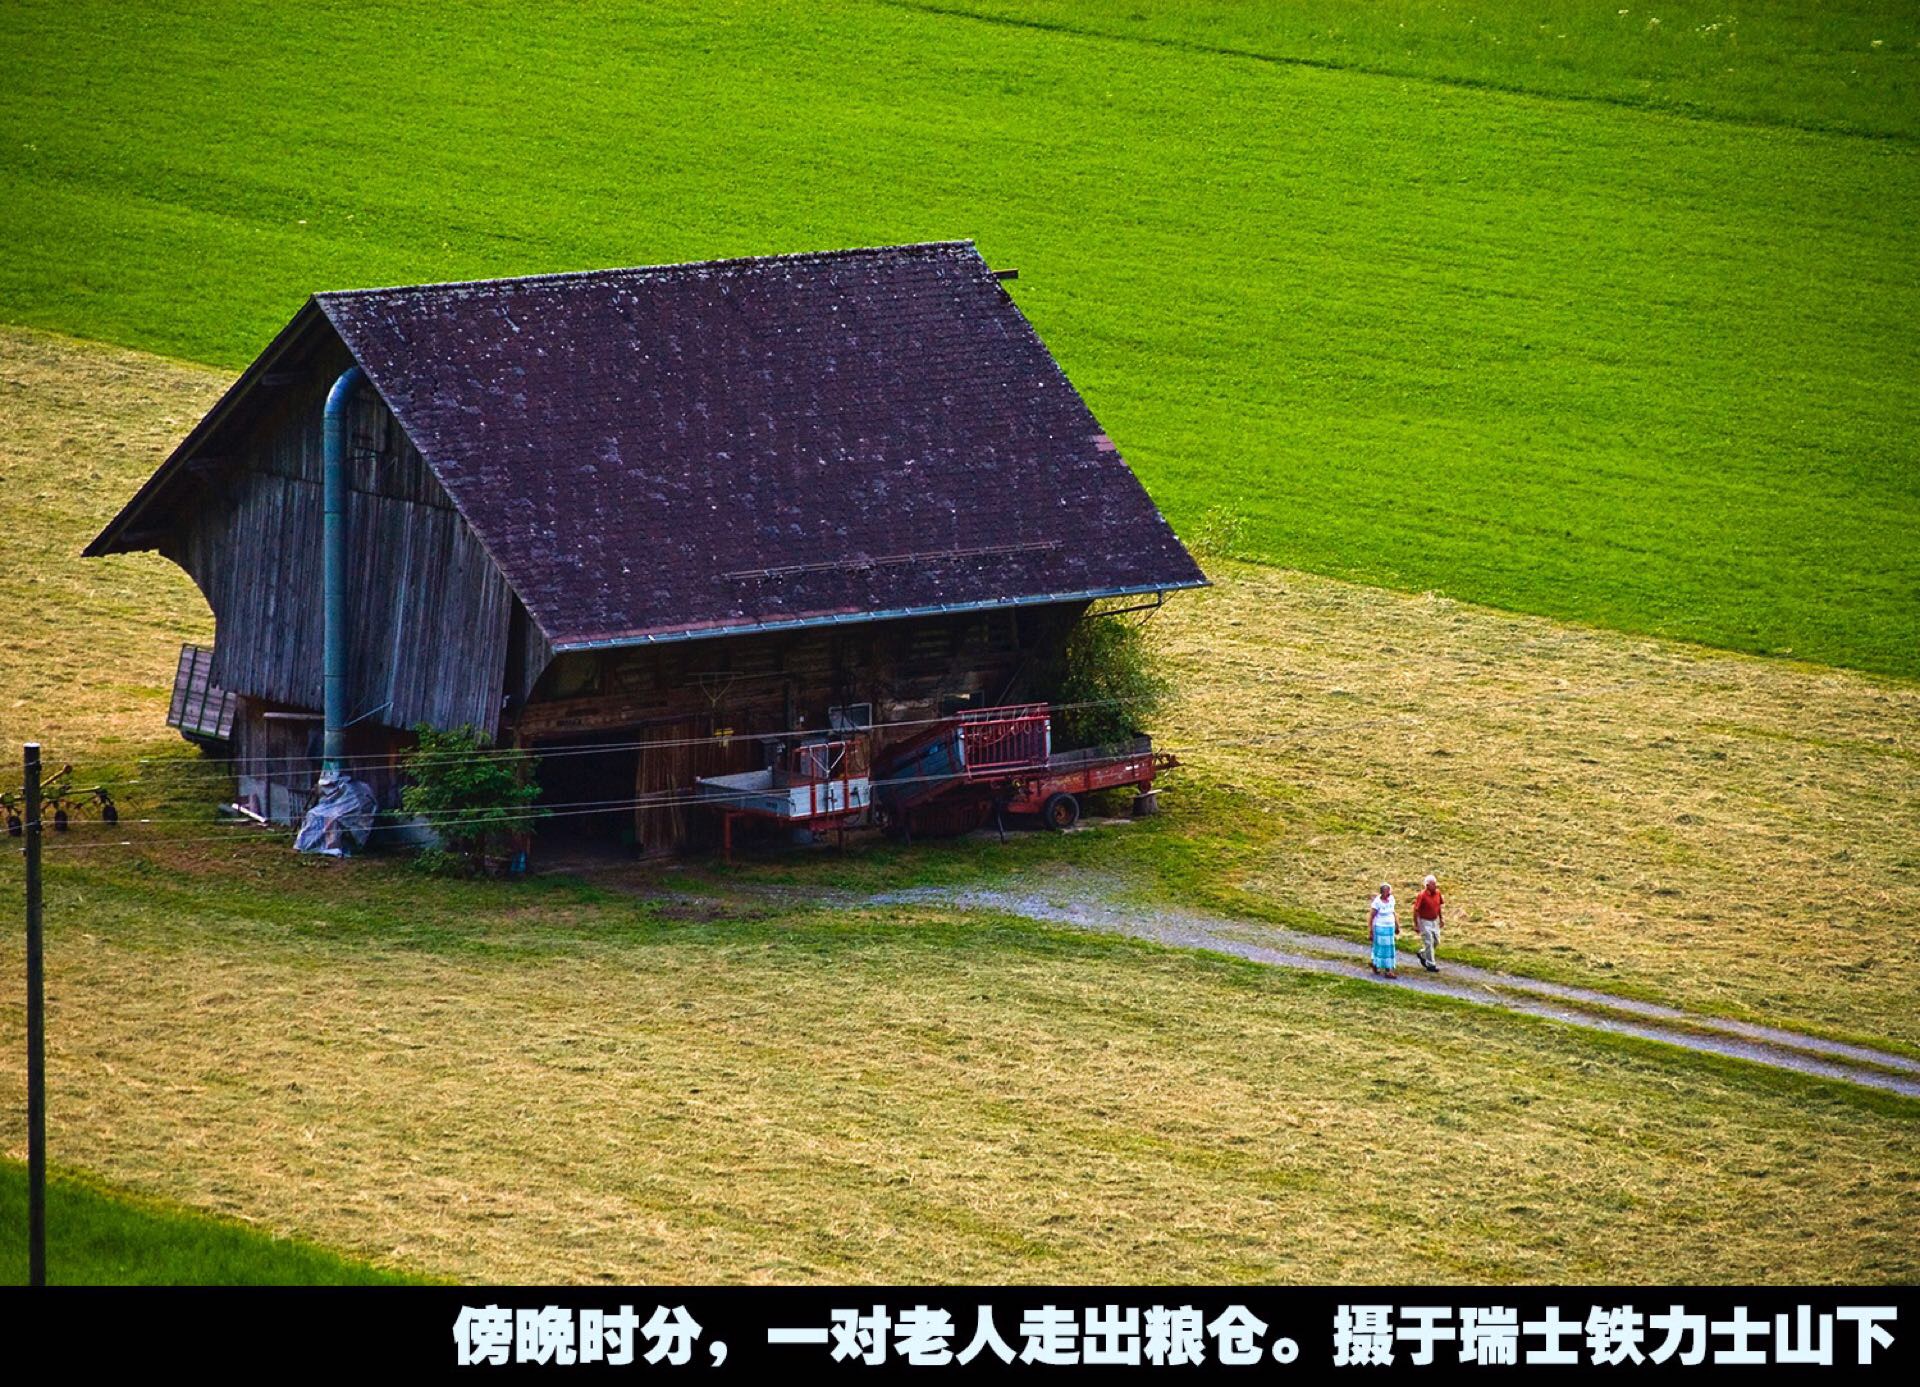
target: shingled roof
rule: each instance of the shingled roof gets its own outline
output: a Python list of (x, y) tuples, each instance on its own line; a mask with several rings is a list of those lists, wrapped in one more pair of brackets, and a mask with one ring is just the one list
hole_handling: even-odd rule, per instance
[(971, 242), (944, 243), (317, 295), (314, 299), (555, 649), (647, 642), (782, 626), (1195, 587), (1206, 581), (1093, 416)]

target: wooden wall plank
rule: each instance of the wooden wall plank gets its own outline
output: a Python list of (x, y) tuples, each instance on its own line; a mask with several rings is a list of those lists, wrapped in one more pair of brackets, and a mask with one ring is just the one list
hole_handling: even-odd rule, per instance
[[(495, 732), (504, 688), (506, 641), (513, 594), (377, 395), (363, 389), (353, 412), (349, 521), (350, 715), (394, 727), (467, 724)], [(317, 709), (321, 702), (322, 403), (339, 363), (322, 359), (284, 407), (264, 418), (235, 466), (210, 479), (173, 553), (200, 585), (217, 617), (215, 681), (232, 692), (281, 705)]]

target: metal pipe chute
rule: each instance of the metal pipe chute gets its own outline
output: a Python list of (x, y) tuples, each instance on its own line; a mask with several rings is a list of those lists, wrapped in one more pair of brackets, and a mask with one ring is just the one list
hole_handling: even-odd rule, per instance
[(349, 640), (347, 585), (351, 421), (348, 413), (352, 395), (365, 376), (356, 364), (342, 373), (332, 385), (325, 403), (323, 426), (323, 708), (322, 784), (329, 784), (343, 773), (347, 724), (347, 655)]

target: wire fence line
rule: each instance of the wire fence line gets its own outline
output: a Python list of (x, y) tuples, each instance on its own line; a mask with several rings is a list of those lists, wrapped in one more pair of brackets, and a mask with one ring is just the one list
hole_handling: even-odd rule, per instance
[[(667, 749), (715, 743), (780, 740), (797, 737), (834, 736), (835, 732), (819, 728), (794, 728), (780, 731), (715, 733), (690, 738), (644, 739), (548, 748), (530, 747), (503, 747), (432, 757), (436, 764), (459, 764), (473, 760), (500, 758), (545, 761), (584, 755), (601, 755), (630, 750)], [(96, 782), (111, 791), (128, 786), (149, 783), (162, 787), (184, 784), (196, 776), (210, 782), (234, 779), (236, 772), (222, 767), (242, 765), (313, 764), (322, 758), (305, 755), (269, 758), (137, 758), (131, 763), (153, 767), (153, 774), (105, 777)], [(1162, 749), (1182, 754), (1202, 744), (1209, 747), (1254, 749), (1298, 741), (1297, 732), (1279, 732), (1252, 736), (1226, 737), (1195, 737)], [(952, 716), (876, 724), (850, 731), (895, 730), (955, 722)], [(1408, 714), (1391, 714), (1342, 722), (1345, 729), (1387, 725), (1407, 721)], [(344, 768), (391, 766), (393, 757), (382, 755), (344, 759)], [(1126, 700), (1093, 700), (1051, 707), (1054, 712), (1115, 706)], [(91, 793), (91, 783), (73, 793)], [(169, 782), (167, 775), (178, 775), (183, 779)]]
[[(431, 827), (469, 822), (508, 824), (683, 807), (731, 808), (746, 804), (764, 791), (729, 793), (696, 785), (602, 800), (573, 800), (506, 811), (486, 808), (437, 811), (403, 816), (398, 822)], [(772, 732), (737, 733), (728, 731), (677, 738), (639, 738), (552, 748), (491, 748), (430, 758), (440, 765), (499, 758), (536, 760), (749, 741), (766, 741), (834, 735), (822, 728), (791, 728)], [(242, 817), (218, 825), (218, 832), (193, 835), (169, 833), (124, 837), (94, 836), (87, 820), (58, 831), (60, 840), (43, 842), (45, 850), (59, 853), (200, 843), (260, 841), (292, 835), (293, 828)], [(161, 792), (192, 793), (195, 787), (233, 780), (235, 773), (227, 768), (244, 764), (312, 764), (314, 756), (268, 758), (201, 758), (189, 761), (158, 757), (135, 758), (134, 764), (149, 768), (142, 775), (100, 781), (110, 791), (148, 782)], [(965, 714), (905, 720), (846, 731), (909, 730), (971, 720), (992, 721), (996, 712), (1011, 717), (1037, 705), (1011, 705), (1003, 709), (987, 708)], [(206, 815), (121, 815), (99, 825), (118, 833), (129, 827), (211, 827)], [(1118, 706), (1126, 700), (1103, 699), (1048, 705), (1049, 713)], [(889, 778), (883, 783), (897, 787), (956, 778), (949, 774)], [(1115, 764), (1140, 754), (1133, 751), (1078, 762), (1083, 769)], [(346, 758), (348, 765), (390, 765), (390, 756)], [(92, 785), (71, 791), (75, 799), (93, 794)], [(85, 840), (67, 839), (66, 833), (86, 833)]]
[[(1182, 756), (1201, 754), (1205, 749), (1256, 750), (1293, 744), (1301, 740), (1298, 732), (1281, 732), (1254, 736), (1226, 737), (1192, 737), (1175, 743), (1155, 742), (1155, 750)], [(111, 792), (120, 793), (127, 787), (146, 784), (154, 786), (161, 793), (192, 793), (201, 783), (210, 784), (235, 779), (229, 772), (208, 773), (202, 782), (168, 780), (143, 776), (110, 779), (101, 783)], [(1347, 728), (1383, 725), (1403, 720), (1397, 717), (1379, 717), (1343, 724)], [(630, 749), (635, 746), (660, 748), (683, 743), (653, 742), (608, 744), (614, 750)], [(784, 734), (770, 733), (716, 738), (711, 740), (757, 740), (778, 738)], [(142, 823), (184, 821), (129, 817), (123, 814), (121, 821)], [(598, 748), (566, 749), (563, 754), (599, 754)], [(533, 752), (533, 756), (542, 760), (550, 759), (555, 753)], [(78, 796), (91, 793), (91, 786), (74, 793)], [(904, 723), (883, 724), (889, 728), (909, 725)], [(190, 763), (185, 767), (190, 771), (196, 768)], [(310, 762), (319, 758), (301, 758)]]
[[(619, 799), (564, 801), (551, 805), (509, 810), (477, 808), (402, 815), (398, 825), (432, 827), (467, 822), (511, 824), (654, 809), (697, 806), (726, 810), (746, 803), (767, 792), (743, 790), (732, 794), (711, 789), (679, 788)], [(142, 838), (90, 838), (84, 841), (43, 841), (45, 851), (68, 852), (224, 841), (231, 842), (291, 836), (293, 828), (241, 818), (225, 823), (217, 833), (202, 835), (158, 834)], [(123, 817), (110, 827), (117, 830), (129, 825), (208, 825), (206, 816)], [(1092, 769), (1131, 761), (1143, 753), (1131, 751), (1077, 761), (1075, 769)], [(894, 777), (876, 783), (892, 787), (957, 780), (951, 773)]]

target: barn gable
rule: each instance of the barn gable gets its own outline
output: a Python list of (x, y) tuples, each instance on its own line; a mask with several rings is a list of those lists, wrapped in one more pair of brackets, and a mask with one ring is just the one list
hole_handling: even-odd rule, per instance
[[(291, 709), (316, 709), (322, 704), (321, 421), (326, 389), (353, 358), (323, 316), (310, 306), (301, 313), (87, 551), (88, 555), (154, 548), (191, 574), (217, 617), (214, 681), (228, 692)], [(514, 595), (378, 392), (362, 389), (353, 402), (350, 424), (349, 701), (354, 717), (393, 727), (472, 724), (493, 731), (501, 706)]]

